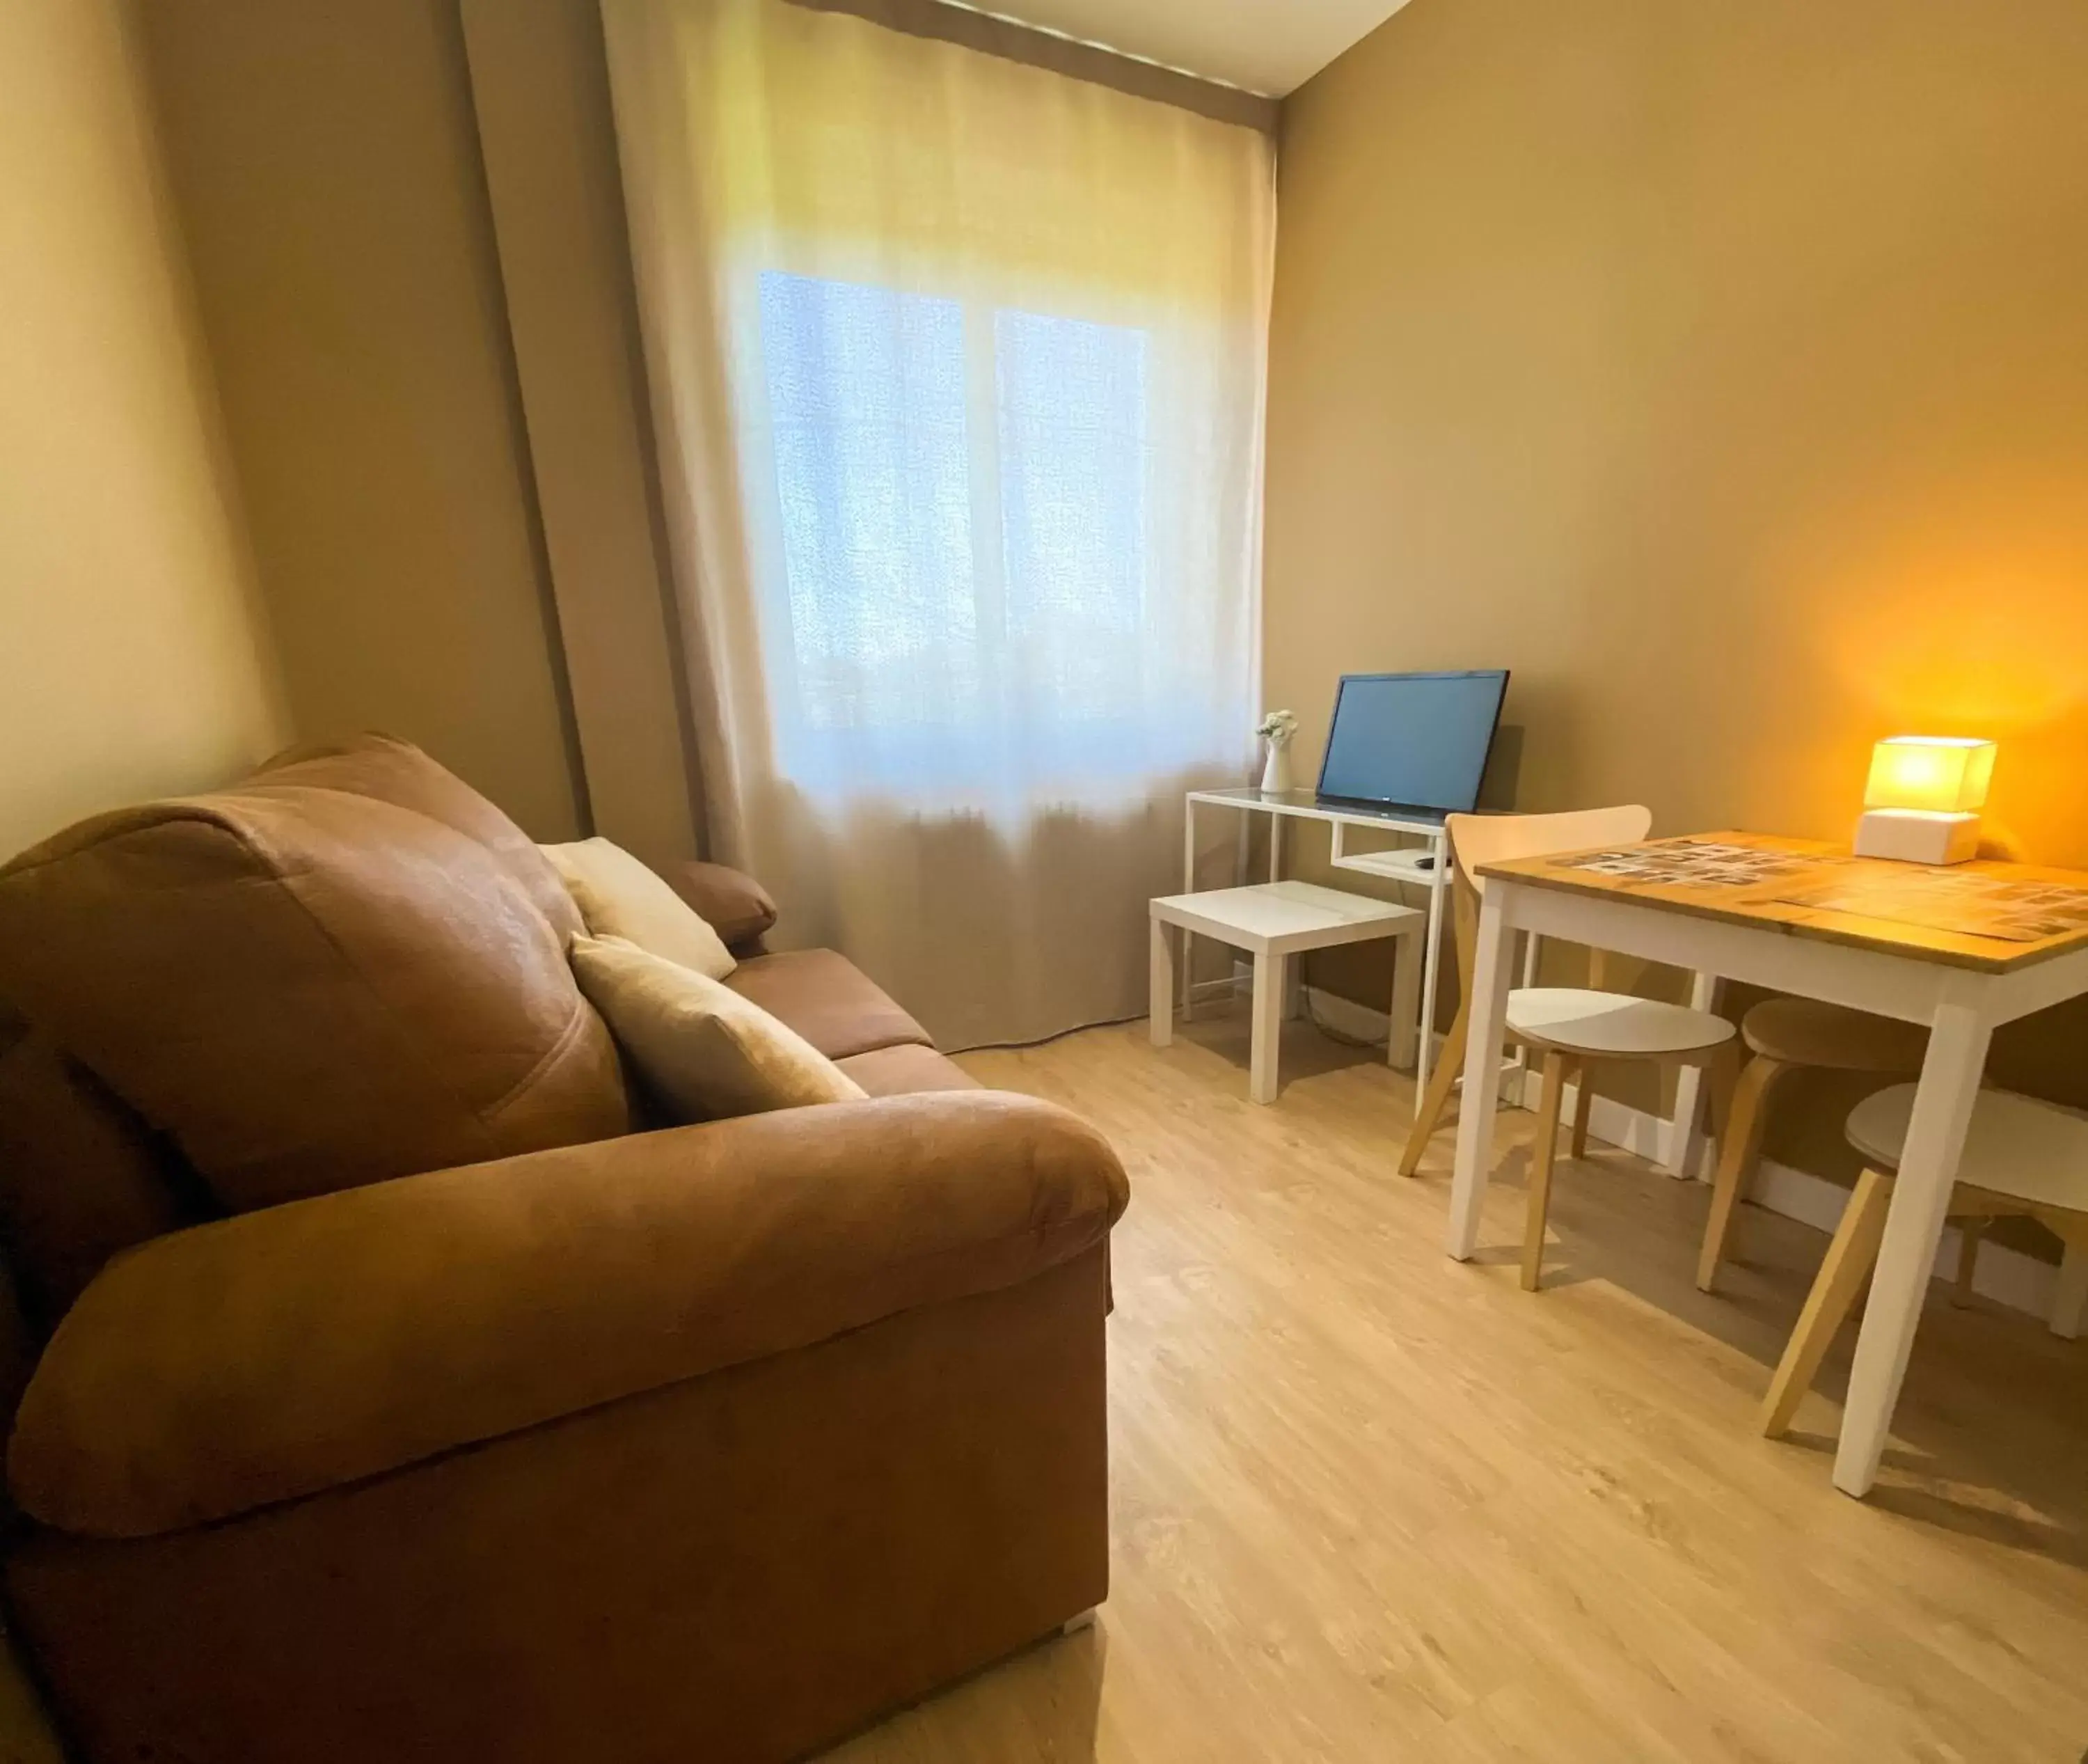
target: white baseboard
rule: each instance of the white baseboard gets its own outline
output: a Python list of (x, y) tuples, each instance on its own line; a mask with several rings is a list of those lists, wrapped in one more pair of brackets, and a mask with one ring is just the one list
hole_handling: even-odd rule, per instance
[[(1831, 1233), (1838, 1225), (1848, 1197), (1848, 1189), (1818, 1175), (1765, 1158), (1760, 1162), (1747, 1199), (1770, 1211)], [(2058, 1269), (2055, 1266), (2002, 1244), (1984, 1244), (1975, 1269), (1975, 1289), (1982, 1297), (2043, 1319), (2050, 1317), (2055, 1300)], [(1590, 1120), (1590, 1137), (1657, 1162), (1664, 1161), (1671, 1123), (1598, 1093)], [(1336, 1033), (1359, 1040), (1385, 1040), (1389, 1014), (1321, 989), (1304, 989), (1311, 1015)], [(1937, 1278), (1954, 1278), (1962, 1240), (1955, 1228), (1946, 1227), (1935, 1265)], [(1529, 1070), (1521, 1075), (1521, 1106), (1533, 1109), (1538, 1101), (1538, 1074)], [(1691, 1176), (1697, 1181), (1709, 1180), (1714, 1148), (1701, 1146)], [(1566, 1107), (1569, 1119), (1578, 1097), (1570, 1088)], [(1504, 1090), (1513, 1101), (1516, 1086), (1504, 1084)]]

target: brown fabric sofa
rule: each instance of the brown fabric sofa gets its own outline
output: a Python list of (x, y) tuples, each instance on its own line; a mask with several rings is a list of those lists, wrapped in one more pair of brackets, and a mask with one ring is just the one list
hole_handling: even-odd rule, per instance
[(674, 1764), (796, 1758), (1059, 1626), (1103, 1599), (1108, 1575), (1103, 1330), (1107, 1232), (1127, 1198), (1123, 1170), (1095, 1132), (1049, 1104), (978, 1090), (893, 1001), (832, 952), (763, 952), (775, 908), (750, 879), (705, 864), (670, 877), (743, 956), (732, 982), (844, 1065), (871, 1101), (640, 1132), (613, 1046), (563, 965), (571, 906), (513, 824), (413, 748), (372, 737), (340, 751), (289, 756), (234, 790), (101, 816), (0, 868), (0, 1229), (24, 1319), (0, 1395), (18, 1399), (6, 1469), (18, 1518), (4, 1562), (11, 1621), (74, 1748), (90, 1764), (374, 1764), (378, 1759)]

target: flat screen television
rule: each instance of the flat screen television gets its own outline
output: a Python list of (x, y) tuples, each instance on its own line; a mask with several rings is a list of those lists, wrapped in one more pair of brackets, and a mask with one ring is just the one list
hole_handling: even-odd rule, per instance
[(1465, 813), (1474, 810), (1509, 679), (1507, 670), (1453, 672), (1352, 674), (1341, 677), (1318, 786), (1320, 795), (1381, 807)]

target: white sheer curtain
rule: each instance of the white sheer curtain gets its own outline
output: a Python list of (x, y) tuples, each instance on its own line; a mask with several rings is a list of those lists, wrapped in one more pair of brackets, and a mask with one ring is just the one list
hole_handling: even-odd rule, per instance
[(947, 1046), (1029, 1039), (1143, 1008), (1145, 899), (1179, 886), (1182, 790), (1243, 775), (1256, 709), (1262, 403), (1273, 204), (1272, 150), (1262, 134), (1033, 66), (781, 0), (604, 0), (619, 130), (714, 854), (758, 873), (779, 896), (791, 940), (841, 948), (915, 1011)]

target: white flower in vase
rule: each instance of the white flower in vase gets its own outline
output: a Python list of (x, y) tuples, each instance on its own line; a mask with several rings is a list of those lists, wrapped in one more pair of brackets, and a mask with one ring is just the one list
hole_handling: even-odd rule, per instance
[(1281, 793), (1290, 788), (1288, 756), (1288, 746), (1297, 729), (1299, 720), (1292, 710), (1282, 709), (1268, 712), (1256, 727), (1255, 734), (1266, 743), (1267, 751), (1260, 789), (1265, 793)]

